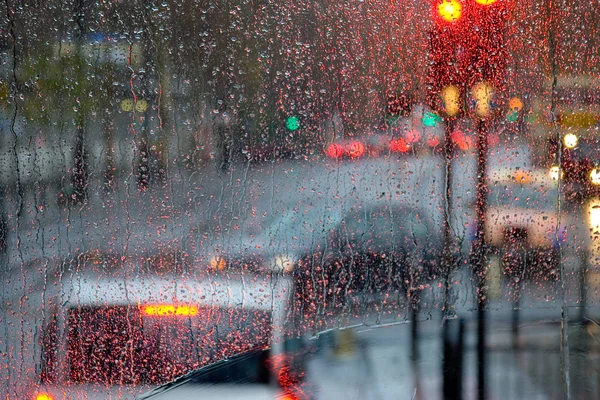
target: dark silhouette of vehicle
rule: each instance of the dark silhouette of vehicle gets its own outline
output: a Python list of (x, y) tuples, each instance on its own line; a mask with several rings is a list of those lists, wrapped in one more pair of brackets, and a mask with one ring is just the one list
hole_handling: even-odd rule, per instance
[(391, 292), (402, 293), (411, 295), (419, 291), (425, 284), (438, 276), (441, 271), (441, 257), (443, 250), (443, 243), (440, 232), (423, 212), (415, 208), (387, 204), (368, 207), (356, 207), (347, 214), (324, 242), (315, 245), (311, 251), (300, 258), (294, 270), (295, 292), (295, 306), (300, 308), (298, 313), (309, 320), (313, 314), (325, 310), (333, 310), (347, 306), (354, 296), (367, 295), (380, 295)]

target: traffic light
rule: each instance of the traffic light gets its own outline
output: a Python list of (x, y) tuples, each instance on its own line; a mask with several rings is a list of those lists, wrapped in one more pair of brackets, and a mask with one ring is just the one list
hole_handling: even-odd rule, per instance
[(429, 91), (428, 96), (428, 104), (432, 109), (441, 114), (452, 117), (459, 115), (461, 110), (461, 92), (462, 82), (458, 59), (462, 51), (462, 41), (464, 26), (464, 6), (460, 0), (435, 0), (432, 11), (434, 23), (429, 36), (430, 58), (428, 76)]
[(421, 120), (423, 125), (426, 127), (436, 127), (439, 123), (441, 121), (441, 117), (437, 114), (432, 112), (425, 112), (423, 115)]
[(296, 116), (289, 116), (286, 120), (286, 128), (290, 131), (295, 131), (299, 129), (300, 127), (300, 119)]
[(441, 92), (441, 96), (443, 108), (443, 110), (447, 116), (451, 117), (455, 117), (460, 113), (461, 109), (461, 101), (460, 97), (461, 95), (459, 87), (455, 85), (450, 85), (443, 88)]
[(462, 6), (460, 2), (456, 0), (443, 0), (438, 4), (437, 8), (437, 12), (439, 16), (443, 21), (448, 22), (454, 22), (460, 19), (462, 15)]
[(506, 49), (506, 23), (508, 12), (508, 0), (471, 0), (468, 22), (465, 26), (465, 37), (464, 54), (460, 61), (460, 69), (469, 70), (469, 74), (465, 74), (465, 84), (471, 91), (475, 104), (474, 113), (479, 118), (486, 118), (494, 115), (500, 108), (494, 109), (494, 103), (501, 103), (504, 90), (508, 56)]
[(485, 118), (493, 114), (495, 104), (502, 100), (500, 96), (504, 89), (507, 61), (506, 42), (506, 20), (508, 13), (508, 0), (434, 0), (432, 12), (433, 20), (433, 27), (430, 33), (430, 59), (428, 81), (430, 89), (428, 97), (429, 106), (436, 111), (448, 117), (458, 117), (463, 109), (462, 100), (470, 97), (474, 113), (479, 118)]
[(484, 81), (476, 83), (471, 89), (471, 96), (473, 103), (473, 108), (476, 116), (480, 118), (484, 118), (488, 116), (493, 109), (495, 93), (495, 88), (489, 83)]
[(506, 116), (506, 120), (510, 122), (516, 122), (521, 114), (521, 112), (523, 108), (523, 103), (519, 97), (513, 97), (509, 99), (508, 104), (508, 110)]

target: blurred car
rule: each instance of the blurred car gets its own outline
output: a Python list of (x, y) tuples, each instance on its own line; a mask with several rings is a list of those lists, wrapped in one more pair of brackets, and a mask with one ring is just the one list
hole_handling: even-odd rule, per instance
[(416, 129), (411, 129), (408, 127), (397, 127), (385, 132), (376, 131), (357, 137), (339, 140), (329, 144), (325, 149), (325, 153), (330, 159), (351, 160), (357, 160), (368, 157), (373, 158), (388, 156), (412, 154), (418, 154), (427, 148), (441, 150), (441, 141), (438, 136), (431, 134), (425, 137)]
[[(269, 349), (268, 354), (272, 361), (285, 354), (280, 344), (283, 338), (285, 314), (289, 296), (289, 285), (286, 279), (235, 277), (197, 281), (136, 274), (130, 277), (111, 278), (75, 276), (57, 283), (58, 292), (48, 298), (49, 307), (41, 335), (42, 350), (39, 359), (39, 383), (32, 388), (28, 398), (39, 400), (78, 399), (135, 398), (157, 384), (165, 383), (206, 365), (252, 349)], [(246, 382), (222, 380), (223, 385), (240, 383), (219, 393), (219, 399), (236, 398), (241, 393), (248, 399), (274, 398), (285, 393), (265, 377), (265, 359), (255, 358), (247, 369)]]
[(390, 144), (392, 139), (390, 135), (379, 133), (374, 133), (360, 137), (344, 139), (331, 143), (326, 147), (325, 152), (328, 157), (334, 159), (349, 159), (356, 160), (365, 157), (376, 157), (390, 154), (391, 148)]
[[(600, 194), (600, 174), (593, 170), (599, 168), (600, 158), (600, 147), (598, 143), (597, 133), (600, 120), (600, 106), (598, 100), (598, 78), (587, 74), (560, 74), (554, 82), (547, 80), (545, 85), (554, 85), (554, 92), (548, 92), (533, 101), (533, 111), (537, 116), (538, 123), (531, 126), (536, 130), (534, 137), (544, 138), (547, 143), (539, 143), (540, 147), (547, 146), (549, 158), (556, 167), (560, 166), (563, 171), (563, 177), (566, 184), (564, 188), (569, 198), (586, 198)], [(550, 96), (555, 105), (552, 114), (548, 108)], [(560, 143), (561, 150), (560, 161), (558, 152)]]
[(294, 207), (285, 210), (278, 216), (262, 219), (250, 219), (237, 229), (231, 231), (219, 240), (208, 242), (200, 249), (195, 249), (195, 253), (204, 254), (206, 267), (214, 273), (218, 274), (225, 273), (247, 272), (261, 274), (287, 274), (291, 273), (299, 257), (308, 251), (314, 243), (322, 241), (341, 219), (342, 213), (341, 208), (337, 206), (317, 205), (307, 206), (300, 210)]
[(559, 241), (564, 240), (565, 226), (559, 226), (558, 204), (559, 198), (557, 180), (545, 171), (507, 170), (499, 170), (490, 175), (488, 208), (485, 220), (485, 240), (491, 247), (493, 253), (500, 255), (504, 266), (504, 274), (513, 277), (530, 277), (538, 274), (555, 280), (557, 272)]
[(299, 260), (294, 270), (295, 292), (295, 305), (304, 311), (296, 313), (308, 318), (317, 311), (315, 307), (326, 309), (346, 306), (353, 295), (368, 294), (382, 295), (387, 292), (413, 292), (421, 288), (423, 284), (433, 279), (440, 273), (441, 257), (443, 250), (443, 244), (440, 232), (436, 230), (430, 218), (418, 209), (398, 205), (381, 204), (364, 207), (357, 207), (346, 214), (342, 220), (325, 241), (317, 244)]

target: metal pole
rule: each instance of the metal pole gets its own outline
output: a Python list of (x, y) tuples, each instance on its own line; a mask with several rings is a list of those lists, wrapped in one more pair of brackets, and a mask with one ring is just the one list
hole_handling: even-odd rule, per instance
[(443, 229), (444, 237), (444, 263), (443, 267), (444, 277), (444, 317), (448, 317), (450, 303), (449, 299), (450, 295), (450, 283), (449, 285), (451, 271), (454, 260), (453, 257), (453, 245), (452, 241), (450, 217), (453, 209), (452, 192), (452, 185), (453, 177), (452, 164), (454, 156), (454, 146), (452, 142), (451, 135), (455, 128), (456, 122), (456, 118), (447, 118), (445, 126), (445, 134), (444, 151), (445, 163), (444, 178), (445, 186), (444, 209)]
[(455, 128), (456, 122), (456, 118), (447, 118), (445, 126), (444, 157), (445, 162), (444, 169), (444, 183), (445, 187), (444, 196), (443, 232), (444, 238), (443, 274), (444, 282), (443, 328), (442, 332), (443, 340), (443, 359), (442, 364), (443, 386), (443, 398), (450, 400), (457, 400), (461, 398), (462, 390), (459, 380), (463, 377), (457, 371), (459, 366), (456, 365), (457, 359), (457, 343), (456, 334), (452, 328), (456, 329), (455, 324), (456, 320), (447, 319), (453, 317), (450, 310), (451, 304), (450, 297), (451, 293), (450, 282), (450, 276), (453, 263), (453, 245), (452, 241), (450, 217), (453, 209), (452, 194), (452, 185), (453, 177), (452, 164), (454, 156), (454, 146), (452, 142), (451, 135)]
[(442, 386), (444, 400), (462, 400), (463, 363), (464, 345), (464, 324), (462, 319), (452, 319), (445, 321), (443, 328), (443, 335), (444, 339), (443, 346), (444, 356), (442, 360), (443, 388)]
[(418, 311), (416, 305), (411, 305), (411, 347), (411, 360), (415, 362), (419, 361), (419, 355), (418, 324)]
[(579, 318), (582, 325), (585, 321), (585, 315), (587, 304), (587, 276), (589, 265), (588, 252), (583, 250), (581, 259), (580, 280), (580, 314)]
[(477, 388), (477, 398), (480, 400), (486, 400), (486, 305), (487, 301), (486, 294), (486, 265), (487, 253), (485, 243), (485, 232), (484, 230), (487, 207), (487, 121), (480, 119), (477, 124), (477, 171), (476, 204), (476, 236), (472, 256), (472, 263), (474, 276), (477, 283), (477, 290), (476, 297), (478, 312), (477, 339), (477, 360), (478, 368), (477, 379), (478, 383)]
[(515, 290), (513, 302), (512, 319), (512, 339), (513, 349), (518, 349), (519, 345), (519, 335), (520, 313), (520, 290), (518, 286), (520, 286), (520, 282), (514, 282)]

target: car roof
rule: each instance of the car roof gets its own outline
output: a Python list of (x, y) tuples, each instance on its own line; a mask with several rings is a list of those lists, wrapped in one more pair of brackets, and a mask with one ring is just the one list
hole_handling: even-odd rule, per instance
[(291, 285), (288, 278), (278, 275), (263, 275), (259, 277), (250, 275), (235, 275), (206, 277), (202, 279), (192, 278), (168, 278), (140, 276), (100, 278), (94, 277), (76, 276), (62, 281), (57, 294), (60, 298), (60, 304), (64, 307), (101, 305), (106, 306), (152, 304), (192, 304), (201, 306), (221, 308), (241, 308), (259, 310), (281, 310), (286, 307)]
[(410, 205), (398, 203), (380, 202), (372, 203), (361, 204), (352, 208), (344, 215), (344, 219), (352, 218), (357, 215), (370, 214), (375, 214), (385, 212), (391, 212), (394, 217), (398, 217), (415, 214), (418, 214), (420, 218), (427, 219), (429, 218), (427, 214), (423, 212), (420, 208)]
[(492, 170), (489, 174), (489, 185), (502, 184), (517, 184), (525, 186), (556, 186), (559, 182), (550, 176), (549, 171), (536, 169), (537, 170), (503, 168), (501, 169)]

